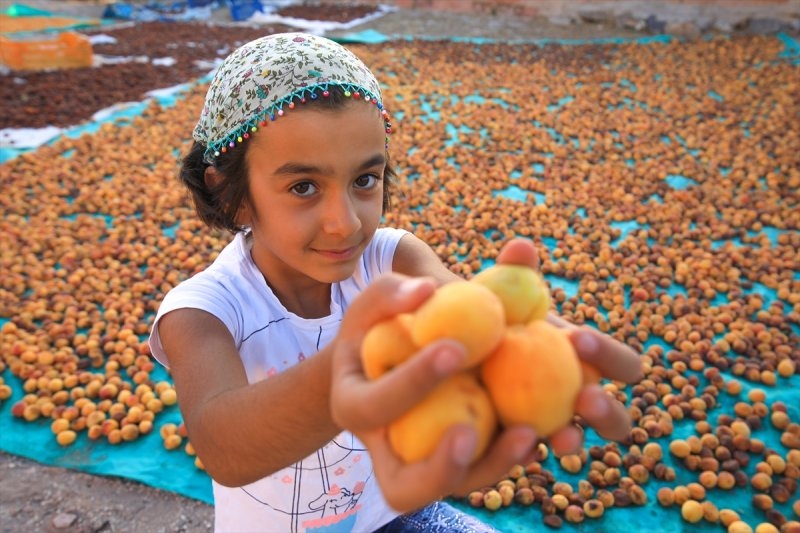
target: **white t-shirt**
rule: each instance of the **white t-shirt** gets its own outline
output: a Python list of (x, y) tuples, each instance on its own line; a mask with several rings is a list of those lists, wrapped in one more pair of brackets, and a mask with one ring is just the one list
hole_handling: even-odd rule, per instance
[[(345, 310), (353, 300), (375, 277), (392, 270), (392, 261), (397, 244), (406, 231), (381, 227), (367, 247), (359, 265), (351, 278), (332, 285), (330, 316), (316, 319), (304, 319), (288, 311), (276, 297), (251, 259), (250, 244), (243, 234), (238, 234), (209, 267), (169, 291), (159, 308), (149, 341), (152, 353), (161, 364), (169, 366), (158, 333), (158, 321), (168, 312), (182, 308), (200, 308), (219, 318), (229, 329), (236, 343), (250, 383), (266, 379), (315, 354), (336, 336)], [(328, 531), (372, 531), (398, 515), (386, 503), (374, 478), (369, 455), (361, 442), (349, 432), (342, 432), (320, 450), (299, 462), (247, 486), (232, 488), (212, 482), (215, 502), (215, 529), (219, 531), (273, 531), (277, 532)], [(263, 411), (264, 424), (269, 422), (269, 406), (252, 406)]]

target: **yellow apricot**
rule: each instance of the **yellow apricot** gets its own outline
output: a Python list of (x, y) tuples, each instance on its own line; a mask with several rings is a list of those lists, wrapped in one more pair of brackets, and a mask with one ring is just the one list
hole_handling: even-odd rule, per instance
[(465, 348), (468, 355), (463, 368), (475, 366), (488, 356), (498, 345), (502, 339), (505, 329), (505, 313), (500, 299), (487, 286), (467, 281), (456, 281), (442, 286), (415, 311), (411, 331), (411, 336), (414, 344), (421, 347), (440, 339), (450, 339), (460, 342)]
[(480, 366), (481, 378), (491, 397), (501, 422), (505, 427), (523, 423), (533, 426), (540, 437), (546, 437), (570, 422), (574, 411), (574, 404), (582, 384), (582, 370), (576, 353), (565, 331), (539, 319), (524, 326), (509, 326), (501, 344)]
[(401, 314), (372, 326), (362, 342), (361, 355), (364, 374), (370, 379), (376, 379), (413, 355), (418, 349), (411, 338), (411, 326), (413, 319), (412, 314)]
[(59, 445), (64, 446), (68, 446), (72, 444), (76, 439), (77, 435), (75, 431), (69, 430), (65, 430), (60, 432), (55, 436)]
[(489, 396), (472, 373), (462, 372), (452, 376), (438, 385), (420, 402), (389, 425), (388, 432), (389, 441), (396, 454), (405, 462), (412, 463), (428, 457), (433, 453), (447, 430), (458, 424), (466, 424), (472, 426), (478, 433), (478, 444), (472, 457), (473, 461), (483, 455), (491, 442), (497, 426), (497, 419)]
[(548, 287), (541, 274), (526, 266), (506, 264), (497, 264), (480, 272), (470, 280), (479, 283), (488, 287), (498, 296), (503, 305), (507, 324), (524, 324), (534, 320), (544, 319), (550, 307), (550, 297)]
[(582, 380), (581, 380), (583, 385), (597, 384), (601, 382), (602, 376), (599, 370), (594, 366), (581, 360), (580, 361)]

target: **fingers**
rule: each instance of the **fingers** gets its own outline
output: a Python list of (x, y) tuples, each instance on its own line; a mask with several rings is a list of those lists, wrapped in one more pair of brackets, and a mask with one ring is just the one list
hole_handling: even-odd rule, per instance
[[(400, 416), (422, 400), (443, 379), (457, 371), (462, 367), (467, 354), (463, 346), (455, 341), (444, 340), (431, 343), (404, 362), (377, 379), (368, 381), (362, 375), (359, 360), (356, 372), (340, 377), (336, 387), (332, 391), (333, 404), (335, 408), (334, 417), (338, 424), (353, 431), (386, 425)], [(346, 397), (346, 405), (339, 400)]]
[(539, 266), (539, 259), (537, 250), (530, 240), (521, 238), (515, 238), (506, 243), (501, 250), (497, 258), (497, 263), (506, 264), (510, 264), (528, 266), (534, 269), (538, 270)]
[(361, 373), (360, 349), (363, 338), (371, 326), (401, 313), (412, 311), (420, 306), (434, 292), (436, 287), (433, 280), (426, 278), (411, 278), (394, 274), (389, 274), (379, 278), (358, 297), (353, 302), (345, 315), (336, 343), (332, 377), (336, 380), (344, 376), (354, 376)]
[(627, 437), (631, 428), (631, 420), (624, 405), (609, 395), (598, 385), (584, 386), (577, 399), (575, 410), (602, 438), (620, 441)]
[(582, 447), (584, 439), (584, 434), (580, 427), (576, 426), (567, 426), (549, 437), (548, 441), (551, 449), (556, 457), (561, 457), (565, 455), (578, 453)]
[(547, 322), (560, 328), (564, 328), (570, 330), (577, 329), (577, 326), (567, 321), (561, 317), (553, 313), (549, 313), (546, 318)]
[[(461, 425), (452, 428), (447, 432), (433, 455), (428, 459), (408, 464), (399, 459), (386, 444), (385, 432), (382, 438), (384, 443), (377, 442), (381, 437), (370, 437), (369, 441), (362, 439), (370, 449), (375, 473), (387, 503), (396, 511), (403, 513), (413, 510), (430, 502), (444, 498), (453, 491), (453, 487), (461, 483), (467, 473), (467, 463), (477, 445), (477, 434), (471, 428)], [(414, 486), (414, 490), (407, 489)]]
[(372, 325), (401, 313), (413, 311), (432, 295), (436, 288), (434, 280), (430, 278), (418, 277), (409, 277), (392, 273), (381, 276), (377, 279), (357, 298), (351, 304), (342, 323), (342, 329), (349, 333), (356, 328), (367, 329)]
[(603, 376), (613, 380), (621, 381), (627, 383), (635, 383), (642, 379), (642, 369), (639, 356), (633, 349), (609, 336), (585, 327), (580, 327), (570, 332), (570, 338), (580, 358), (596, 368)]
[(529, 458), (536, 452), (538, 442), (537, 435), (533, 428), (521, 425), (508, 428), (497, 436), (490, 448), (481, 458), (470, 466), (469, 474), (458, 486), (454, 486), (450, 491), (457, 495), (466, 495), (469, 491), (477, 489), (483, 486), (494, 484), (505, 475), (514, 464), (526, 464)]

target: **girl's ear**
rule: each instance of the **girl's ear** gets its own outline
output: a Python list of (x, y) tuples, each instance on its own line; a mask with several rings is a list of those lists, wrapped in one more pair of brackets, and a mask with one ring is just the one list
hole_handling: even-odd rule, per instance
[[(208, 191), (211, 191), (221, 184), (225, 177), (213, 166), (209, 166), (205, 169), (204, 178), (205, 184)], [(249, 205), (246, 199), (244, 199), (238, 209), (234, 221), (237, 226), (250, 226), (252, 217), (250, 212)]]
[(209, 191), (212, 190), (219, 185), (223, 181), (223, 177), (215, 167), (211, 165), (206, 167), (204, 175), (204, 180), (206, 187)]

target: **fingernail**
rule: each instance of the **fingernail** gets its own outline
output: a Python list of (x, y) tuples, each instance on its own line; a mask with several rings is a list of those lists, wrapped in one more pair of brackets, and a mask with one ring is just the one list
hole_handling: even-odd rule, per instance
[(439, 348), (434, 361), (434, 370), (438, 376), (447, 376), (460, 369), (465, 358), (465, 352), (454, 347), (445, 345)]
[[(593, 416), (598, 420), (603, 420), (610, 414), (610, 410), (609, 399), (603, 397), (599, 397), (593, 402), (591, 408), (593, 412)], [(603, 392), (601, 394), (605, 395), (607, 393)]]
[(463, 431), (456, 435), (452, 447), (452, 457), (454, 462), (458, 465), (465, 466), (469, 465), (472, 460), (477, 444), (477, 434), (472, 430), (468, 431)]
[(593, 355), (599, 350), (599, 343), (594, 334), (586, 331), (580, 331), (576, 334), (575, 345), (581, 355)]
[(520, 428), (518, 437), (511, 448), (511, 452), (515, 460), (520, 460), (525, 457), (536, 443), (536, 433), (532, 428), (524, 427), (525, 428)]

